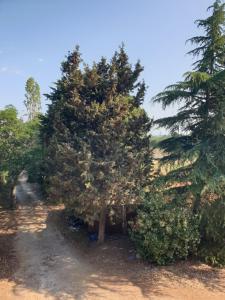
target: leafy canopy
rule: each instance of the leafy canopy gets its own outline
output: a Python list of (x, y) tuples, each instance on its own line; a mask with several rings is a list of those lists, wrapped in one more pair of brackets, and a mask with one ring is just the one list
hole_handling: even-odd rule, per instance
[(41, 109), (41, 103), (40, 88), (37, 82), (35, 82), (34, 78), (30, 77), (26, 82), (25, 89), (26, 90), (25, 99), (24, 103), (26, 107), (28, 115), (28, 120), (32, 120), (36, 118), (37, 118), (40, 113)]
[(194, 206), (198, 207), (202, 195), (206, 192), (212, 192), (220, 195), (224, 193), (225, 179), (225, 73), (225, 37), (224, 33), (225, 19), (225, 4), (220, 1), (216, 1), (209, 9), (212, 13), (207, 19), (196, 21), (198, 26), (204, 31), (205, 35), (194, 37), (188, 40), (197, 47), (188, 53), (195, 57), (194, 70), (186, 73), (183, 80), (173, 85), (169, 86), (162, 92), (153, 98), (153, 101), (161, 103), (164, 108), (176, 102), (180, 103), (181, 107), (176, 115), (170, 117), (158, 119), (155, 123), (166, 128), (171, 132), (172, 136), (160, 143), (161, 148), (165, 151), (166, 155), (162, 160), (163, 163), (173, 164), (179, 160), (180, 167), (168, 173), (165, 179), (167, 183), (182, 182), (187, 182), (191, 183), (190, 187), (195, 197), (195, 202)]
[(122, 205), (136, 202), (141, 188), (148, 186), (151, 166), (151, 153), (149, 137), (149, 131), (151, 127), (151, 121), (141, 106), (144, 99), (145, 89), (145, 83), (138, 80), (143, 68), (138, 61), (134, 67), (129, 63), (128, 56), (122, 46), (114, 55), (109, 63), (104, 57), (99, 62), (89, 66), (85, 64), (81, 67), (81, 56), (78, 48), (67, 56), (66, 61), (62, 63), (62, 77), (47, 97), (51, 101), (47, 115), (43, 120), (43, 139), (46, 146), (46, 181), (50, 198), (60, 199), (91, 223), (97, 220), (113, 205)]

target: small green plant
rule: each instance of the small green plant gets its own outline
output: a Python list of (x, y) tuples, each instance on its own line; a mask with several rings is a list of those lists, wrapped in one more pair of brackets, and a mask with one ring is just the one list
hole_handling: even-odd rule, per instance
[(211, 203), (206, 203), (202, 209), (201, 228), (201, 233), (202, 237), (201, 242), (199, 249), (199, 257), (203, 259), (205, 262), (214, 266), (220, 267), (225, 265), (225, 199), (219, 198)]
[(131, 233), (131, 236), (136, 245), (137, 250), (141, 257), (149, 261), (162, 265), (171, 263), (178, 259), (186, 259), (189, 254), (196, 253), (200, 239), (199, 232), (199, 218), (197, 215), (193, 215), (192, 211), (187, 206), (183, 205), (177, 206), (179, 205), (166, 201), (163, 195), (157, 191), (153, 193), (149, 193), (145, 195), (143, 206), (139, 209), (137, 219), (133, 226)]
[(199, 252), (199, 257), (205, 261), (206, 263), (215, 267), (221, 267), (225, 266), (225, 247), (223, 244), (222, 246), (218, 244), (211, 244), (203, 243), (205, 244), (201, 245)]

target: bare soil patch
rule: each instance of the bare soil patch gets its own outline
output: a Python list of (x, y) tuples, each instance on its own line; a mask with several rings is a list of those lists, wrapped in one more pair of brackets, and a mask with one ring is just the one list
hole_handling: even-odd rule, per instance
[(135, 253), (132, 245), (128, 239), (114, 236), (106, 240), (105, 244), (100, 246), (94, 242), (90, 242), (85, 232), (71, 232), (62, 217), (63, 207), (53, 207), (43, 204), (40, 200), (32, 186), (22, 181), (17, 190), (20, 202), (16, 211), (1, 211), (0, 218), (1, 265), (0, 292), (0, 299), (7, 300), (104, 300), (139, 300), (146, 299), (155, 300), (164, 299), (193, 300), (225, 299), (225, 269), (214, 269), (206, 265), (194, 262), (182, 262), (172, 266), (164, 267), (156, 267), (135, 258)]
[(100, 285), (117, 286), (120, 279), (122, 284), (124, 291), (129, 290), (129, 286), (136, 286), (140, 292), (139, 297), (137, 292), (136, 299), (201, 299), (225, 299), (225, 269), (221, 269), (213, 268), (205, 264), (195, 261), (183, 261), (170, 266), (158, 267), (144, 262), (136, 257), (134, 247), (127, 237), (120, 235), (109, 236), (103, 245), (99, 245), (95, 242), (89, 242), (87, 232), (83, 230), (76, 232), (72, 232), (69, 228), (66, 222), (65, 211), (58, 211), (55, 217), (57, 227), (62, 234), (66, 239), (84, 258), (90, 265), (94, 266)]
[(14, 216), (14, 211), (10, 210), (6, 210), (0, 207), (0, 280), (3, 279), (10, 279), (14, 273), (17, 268), (18, 264), (18, 263), (15, 251), (15, 244), (16, 228), (16, 224)]

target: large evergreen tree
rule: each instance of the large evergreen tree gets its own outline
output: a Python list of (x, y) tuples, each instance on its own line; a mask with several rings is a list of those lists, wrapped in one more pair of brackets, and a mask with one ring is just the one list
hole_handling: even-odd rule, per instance
[(198, 210), (203, 196), (210, 193), (219, 196), (224, 195), (225, 179), (225, 37), (224, 33), (225, 27), (225, 4), (218, 0), (208, 9), (213, 12), (206, 20), (196, 20), (197, 25), (204, 31), (204, 35), (191, 38), (190, 42), (197, 47), (188, 53), (197, 58), (194, 64), (194, 70), (185, 74), (184, 80), (168, 87), (161, 93), (156, 96), (153, 100), (162, 104), (164, 108), (176, 102), (180, 103), (181, 107), (175, 116), (159, 119), (155, 123), (170, 130), (171, 133), (179, 133), (161, 142), (160, 145), (166, 154), (161, 161), (172, 164), (179, 162), (178, 167), (174, 170), (168, 173), (164, 178), (166, 182), (174, 184), (176, 182), (188, 183), (188, 189), (191, 190), (194, 198), (193, 207), (194, 211)]
[(145, 92), (145, 83), (138, 80), (143, 68), (138, 61), (134, 68), (130, 65), (127, 54), (122, 46), (114, 55), (110, 63), (104, 58), (91, 66), (85, 65), (81, 67), (82, 62), (78, 48), (73, 52), (69, 54), (66, 60), (62, 65), (62, 77), (47, 97), (51, 101), (47, 115), (43, 120), (43, 139), (46, 146), (46, 169), (47, 173), (46, 180), (49, 186), (48, 192), (51, 198), (61, 199), (66, 205), (74, 209), (76, 213), (82, 216), (90, 222), (99, 219), (99, 241), (104, 241), (104, 236), (106, 215), (112, 205), (125, 205), (129, 203), (136, 203), (139, 199), (140, 190), (144, 188), (149, 184), (151, 164), (151, 153), (149, 141), (149, 131), (151, 127), (151, 122), (141, 107)]

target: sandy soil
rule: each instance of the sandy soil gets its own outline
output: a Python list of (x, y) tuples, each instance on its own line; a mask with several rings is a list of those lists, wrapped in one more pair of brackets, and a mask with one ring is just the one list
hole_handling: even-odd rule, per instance
[[(76, 300), (86, 299), (95, 300), (105, 299), (110, 300), (126, 300), (147, 299), (155, 300), (162, 299), (194, 299), (198, 300), (225, 299), (225, 270), (213, 269), (206, 265), (188, 262), (181, 263), (174, 266), (160, 268), (145, 264), (135, 259), (130, 259), (126, 242), (110, 240), (100, 247), (91, 245), (84, 251), (80, 248), (79, 240), (74, 239), (72, 243), (66, 233), (57, 226), (60, 207), (56, 208), (43, 205), (36, 193), (33, 186), (22, 180), (17, 188), (17, 196), (20, 204), (14, 213), (0, 212), (1, 220), (8, 220), (4, 224), (8, 225), (0, 231), (0, 238), (13, 237), (13, 244), (8, 246), (9, 261), (14, 270), (10, 270), (0, 277), (0, 300), (7, 300), (67, 300), (71, 299)], [(16, 220), (16, 226), (13, 225), (14, 220)], [(12, 253), (16, 254), (14, 259)], [(10, 227), (13, 226), (13, 233)]]

